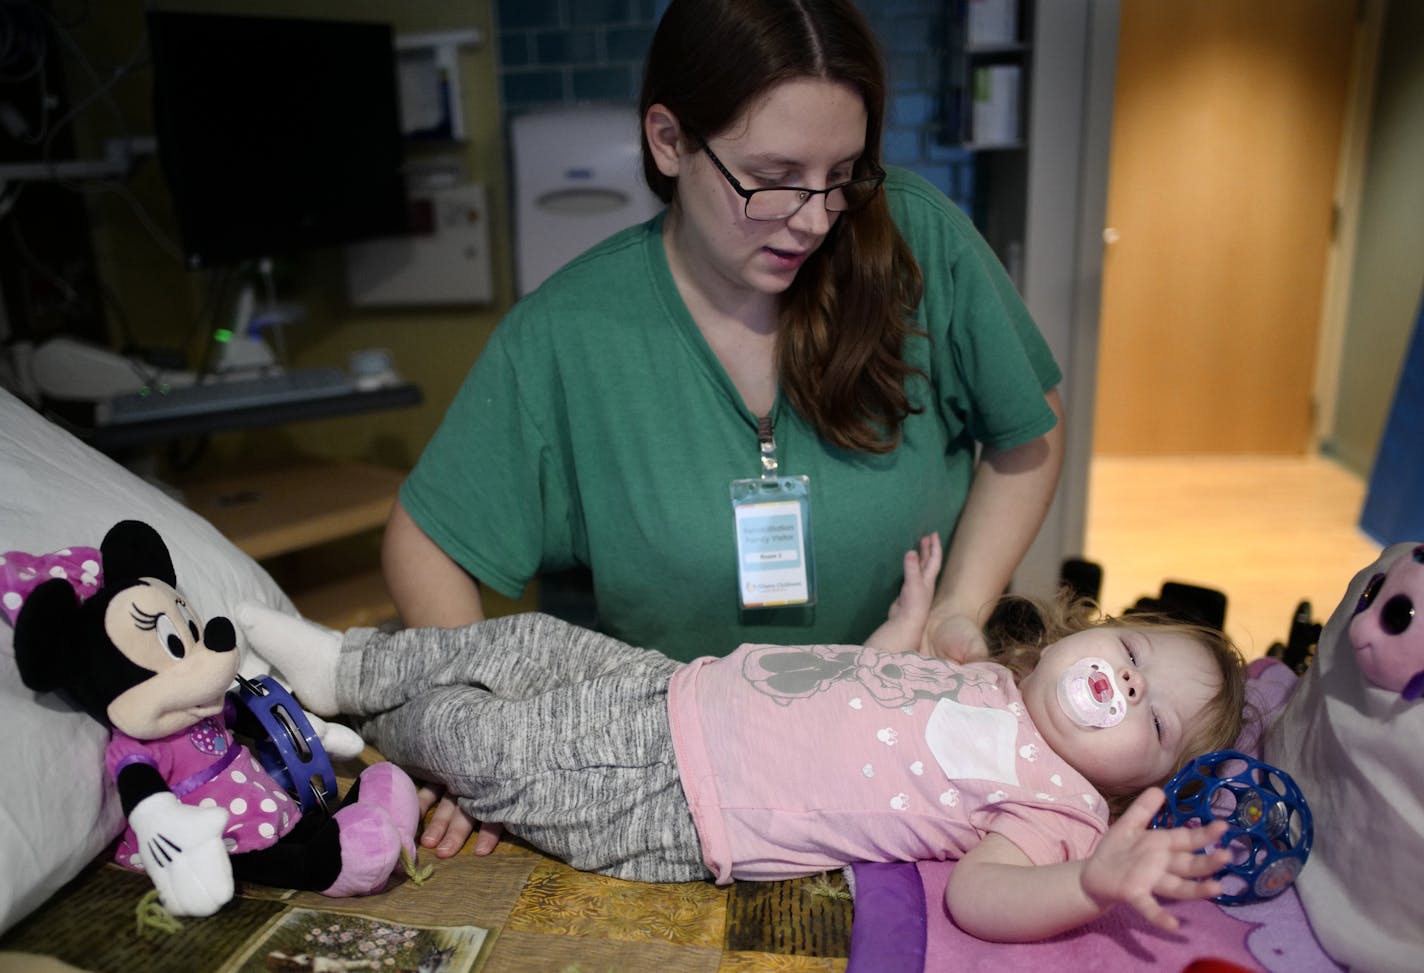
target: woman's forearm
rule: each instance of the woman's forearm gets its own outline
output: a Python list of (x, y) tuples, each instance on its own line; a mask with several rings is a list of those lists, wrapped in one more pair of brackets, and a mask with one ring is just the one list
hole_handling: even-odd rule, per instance
[(1046, 395), (1047, 402), (1059, 418), (1059, 424), (1039, 438), (1009, 450), (983, 450), (958, 525), (948, 547), (933, 610), (935, 616), (966, 615), (982, 626), (992, 605), (1005, 590), (1044, 521), (1056, 491), (1063, 460), (1065, 436), (1061, 400), (1056, 389)]
[(382, 568), (385, 582), (403, 622), (406, 626), (457, 627), (483, 619), (484, 615), (478, 584), (432, 540), (418, 526), (398, 500), (393, 507), (387, 523), (382, 545)]

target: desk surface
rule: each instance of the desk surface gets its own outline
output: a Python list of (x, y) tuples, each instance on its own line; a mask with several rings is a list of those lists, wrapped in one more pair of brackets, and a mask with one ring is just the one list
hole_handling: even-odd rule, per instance
[(403, 471), (353, 462), (333, 463), (313, 462), (283, 468), (200, 479), (181, 485), (186, 502), (250, 557), (261, 560), (338, 539), (384, 525), (404, 476)]
[(95, 448), (106, 451), (144, 444), (162, 440), (205, 435), (218, 432), (275, 425), (418, 405), (423, 398), (420, 388), (411, 382), (400, 385), (294, 402), (256, 406), (200, 415), (161, 419), (148, 422), (114, 426), (100, 426), (75, 432)]

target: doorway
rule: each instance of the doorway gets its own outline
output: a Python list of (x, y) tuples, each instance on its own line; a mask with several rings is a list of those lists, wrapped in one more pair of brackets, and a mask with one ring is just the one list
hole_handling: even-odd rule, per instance
[(1311, 444), (1317, 345), (1333, 227), (1336, 172), (1345, 120), (1357, 3), (1346, 0), (1124, 0), (1121, 10), (1109, 173), (1093, 449), (1094, 455), (1305, 454)]

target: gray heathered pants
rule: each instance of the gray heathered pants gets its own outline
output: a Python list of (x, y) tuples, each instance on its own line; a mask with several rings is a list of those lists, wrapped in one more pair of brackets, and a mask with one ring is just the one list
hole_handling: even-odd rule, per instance
[(514, 615), (455, 629), (409, 629), (388, 634), (365, 628), (347, 632), (338, 669), (337, 700), (343, 712), (367, 718), (357, 726), (368, 742), (416, 776), (444, 784), (466, 812), (479, 821), (499, 822), (512, 833), (577, 868), (640, 881), (688, 881), (709, 877), (678, 773), (666, 712), (667, 683), (678, 662), (545, 615)]

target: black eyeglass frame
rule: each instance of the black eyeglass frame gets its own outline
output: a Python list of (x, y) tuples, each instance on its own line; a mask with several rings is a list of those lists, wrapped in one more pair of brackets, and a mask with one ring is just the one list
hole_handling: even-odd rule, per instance
[[(828, 212), (851, 212), (864, 206), (883, 183), (886, 176), (885, 172), (878, 166), (871, 164), (872, 174), (819, 189), (794, 186), (772, 186), (749, 190), (745, 188), (714, 153), (704, 138), (697, 137), (698, 144), (731, 187), (744, 201), (744, 215), (751, 220), (761, 222), (776, 222), (794, 217), (815, 195), (825, 195), (829, 199), (829, 194), (853, 185), (874, 184), (869, 186), (864, 201), (846, 209), (836, 210), (827, 205)], [(795, 209), (784, 215), (772, 218), (752, 216), (749, 211), (752, 198), (758, 193), (772, 191), (791, 191), (803, 194), (802, 199)]]

